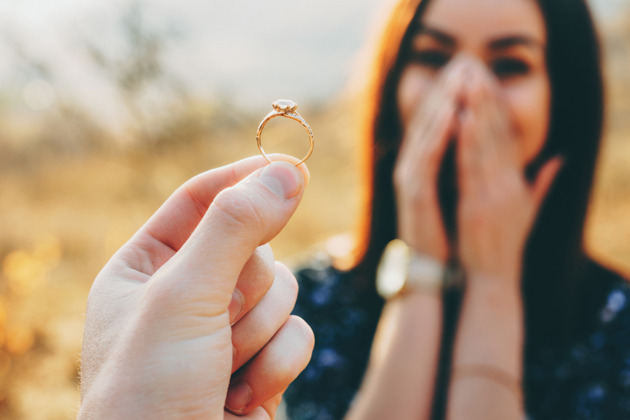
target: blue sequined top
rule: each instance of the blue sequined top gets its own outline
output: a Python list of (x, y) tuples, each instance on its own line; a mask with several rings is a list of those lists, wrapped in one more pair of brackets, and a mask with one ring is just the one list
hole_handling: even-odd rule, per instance
[[(285, 393), (285, 401), (288, 418), (292, 420), (331, 420), (342, 419), (361, 383), (367, 364), (372, 341), (380, 313), (374, 313), (374, 295), (359, 291), (353, 286), (352, 273), (338, 271), (328, 265), (323, 265), (300, 270), (297, 274), (300, 290), (294, 313), (305, 319), (314, 331), (316, 342), (311, 362)], [(528, 389), (544, 390), (534, 397), (528, 396), (527, 413), (529, 420), (617, 420), (630, 419), (630, 286), (620, 277), (609, 291), (606, 302), (597, 315), (596, 326), (586, 339), (574, 345), (568, 353), (550, 363), (533, 363), (524, 367), (529, 383)]]

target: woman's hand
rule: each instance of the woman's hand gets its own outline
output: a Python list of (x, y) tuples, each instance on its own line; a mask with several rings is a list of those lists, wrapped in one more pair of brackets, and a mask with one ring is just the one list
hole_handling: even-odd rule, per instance
[(458, 216), (458, 255), (467, 275), (467, 285), (461, 309), (453, 353), (452, 372), (447, 410), (447, 419), (510, 419), (523, 418), (522, 390), (519, 385), (523, 376), (524, 319), (520, 286), (523, 252), (539, 208), (561, 164), (560, 158), (554, 158), (545, 164), (532, 184), (528, 183), (524, 175), (524, 164), (519, 152), (519, 138), (512, 125), (495, 78), (480, 62), (472, 61), (464, 88), (457, 147), (457, 160), (459, 193)]
[(457, 114), (465, 71), (467, 65), (464, 59), (455, 59), (439, 76), (426, 98), (421, 98), (422, 102), (406, 128), (394, 172), (394, 182), (396, 193), (398, 217), (398, 236), (419, 253), (430, 256), (444, 263), (452, 253), (444, 223), (438, 197), (438, 176), (446, 150), (455, 133), (457, 122)]
[(467, 273), (470, 286), (478, 282), (494, 284), (500, 282), (515, 291), (519, 290), (524, 247), (540, 206), (561, 165), (561, 158), (554, 158), (545, 164), (531, 186), (524, 177), (524, 169), (519, 159), (517, 138), (511, 125), (495, 79), (481, 63), (473, 62), (467, 79), (460, 118), (459, 142), (457, 147), (458, 181), (460, 196), (458, 211), (458, 240), (459, 256)]
[[(429, 419), (431, 414), (442, 332), (442, 301), (440, 292), (428, 291), (421, 293), (408, 293), (388, 301), (383, 309), (374, 339), (369, 364), (359, 392), (346, 418), (350, 420), (393, 419)], [(431, 91), (415, 109), (415, 114), (407, 126), (394, 174), (394, 183), (397, 197), (398, 227), (398, 236), (418, 252), (445, 262), (449, 256), (450, 249), (438, 199), (438, 175), (447, 146), (455, 131), (457, 111), (465, 67), (460, 60), (455, 60), (440, 75)]]
[(293, 164), (279, 162), (268, 165), (262, 158), (252, 158), (199, 175), (183, 185), (109, 262), (97, 277), (89, 296), (82, 356), (82, 401), (79, 418), (227, 419), (236, 417), (232, 413), (243, 414), (246, 419), (273, 419), (283, 391), (307, 364), (313, 345), (312, 330), (300, 319), (289, 315), (295, 302), (297, 287), (295, 279), (286, 267), (274, 262), (268, 242), (281, 230), (295, 210), (302, 196), (308, 174), (304, 166), (298, 169)]

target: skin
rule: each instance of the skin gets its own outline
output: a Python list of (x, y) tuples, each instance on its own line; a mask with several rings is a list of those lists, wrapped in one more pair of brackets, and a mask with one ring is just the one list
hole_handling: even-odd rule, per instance
[[(520, 287), (523, 250), (539, 208), (561, 165), (561, 158), (554, 158), (543, 166), (533, 183), (528, 183), (524, 175), (525, 166), (535, 158), (545, 144), (548, 131), (551, 93), (545, 55), (546, 31), (540, 10), (533, 0), (431, 0), (412, 41), (410, 60), (402, 72), (397, 91), (397, 101), (405, 134), (394, 173), (400, 237), (417, 252), (443, 262), (450, 257), (458, 258), (468, 277), (453, 353), (454, 372), (451, 381), (447, 410), (448, 419), (519, 419), (523, 417), (522, 390), (514, 391), (482, 374), (459, 374), (472, 365), (501, 371), (517, 383), (522, 377), (523, 318)], [(348, 417), (352, 419), (429, 419), (437, 364), (441, 347), (442, 299), (439, 293), (415, 292), (387, 302), (381, 318), (374, 346), (375, 351), (359, 395)], [(444, 154), (450, 143), (455, 141), (459, 197), (457, 212), (457, 238), (451, 242), (447, 237), (439, 207), (437, 179)], [(381, 333), (389, 329), (399, 333)]]
[[(313, 333), (303, 320), (290, 315), (297, 295), (297, 283), (290, 270), (275, 261), (268, 243), (284, 226), (299, 204), (308, 179), (307, 167), (285, 162), (268, 163), (261, 157), (244, 160), (197, 176), (180, 187), (145, 225), (114, 255), (95, 280), (89, 295), (83, 344), (80, 419), (121, 419), (140, 418), (163, 419), (273, 419), (285, 389), (307, 364), (314, 344)], [(289, 157), (274, 157), (291, 161)]]

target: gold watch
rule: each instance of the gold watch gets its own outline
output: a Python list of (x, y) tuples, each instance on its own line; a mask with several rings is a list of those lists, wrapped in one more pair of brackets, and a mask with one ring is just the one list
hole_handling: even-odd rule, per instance
[(399, 239), (394, 239), (386, 246), (376, 272), (376, 284), (378, 293), (385, 299), (391, 299), (405, 293), (417, 291), (422, 292), (430, 292), (441, 291), (445, 287), (446, 266), (432, 257), (415, 253), (406, 243)]

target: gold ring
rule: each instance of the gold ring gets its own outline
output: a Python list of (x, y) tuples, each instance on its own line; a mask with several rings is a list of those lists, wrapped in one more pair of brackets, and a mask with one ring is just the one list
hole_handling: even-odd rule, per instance
[(302, 160), (295, 164), (297, 166), (305, 162), (310, 156), (314, 148), (314, 139), (312, 130), (308, 123), (297, 113), (297, 104), (291, 100), (281, 99), (273, 102), (272, 105), (273, 109), (261, 122), (257, 131), (257, 145), (261, 153), (267, 161), (271, 163), (270, 159), (263, 149), (261, 140), (262, 132), (266, 124), (272, 119), (279, 116), (291, 119), (300, 123), (307, 131), (309, 139), (309, 150)]

